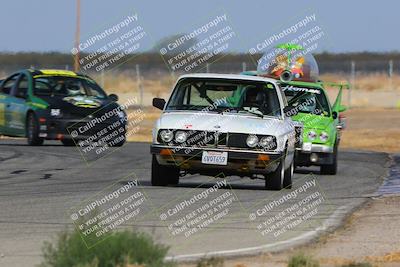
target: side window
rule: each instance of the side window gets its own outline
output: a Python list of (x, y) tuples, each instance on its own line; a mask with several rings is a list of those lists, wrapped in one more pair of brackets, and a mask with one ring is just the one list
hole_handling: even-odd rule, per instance
[(1, 87), (0, 90), (1, 93), (10, 95), (11, 94), (11, 90), (15, 84), (19, 75), (20, 74), (16, 74), (6, 79), (3, 83), (2, 89)]
[(18, 80), (16, 86), (12, 89), (12, 93), (11, 94), (16, 97), (26, 99), (28, 90), (28, 79), (27, 75), (23, 74), (22, 73)]

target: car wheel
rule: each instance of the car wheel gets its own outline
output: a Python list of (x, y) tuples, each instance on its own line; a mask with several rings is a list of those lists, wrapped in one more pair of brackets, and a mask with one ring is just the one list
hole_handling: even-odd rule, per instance
[(75, 143), (73, 139), (62, 139), (61, 141), (64, 146), (75, 146)]
[(279, 164), (275, 171), (269, 174), (265, 177), (265, 188), (268, 190), (280, 190), (283, 188), (283, 184), (285, 173), (284, 164), (285, 158), (281, 158)]
[(333, 163), (328, 165), (321, 165), (320, 168), (320, 173), (324, 175), (335, 175), (337, 172), (338, 165), (337, 161), (337, 157), (338, 151), (337, 152), (337, 147), (335, 144), (335, 147), (333, 155)]
[(294, 163), (293, 160), (289, 168), (285, 170), (283, 183), (283, 187), (287, 189), (291, 189), (292, 187), (292, 179), (294, 171)]
[(29, 113), (27, 120), (27, 130), (26, 128), (27, 139), (28, 145), (35, 146), (43, 145), (44, 139), (39, 137), (39, 124), (37, 119), (34, 113)]
[(151, 180), (151, 184), (154, 186), (167, 186), (168, 184), (175, 185), (179, 183), (179, 176), (180, 172), (179, 168), (170, 167), (168, 166), (164, 166), (159, 164), (154, 154), (152, 157), (152, 167)]

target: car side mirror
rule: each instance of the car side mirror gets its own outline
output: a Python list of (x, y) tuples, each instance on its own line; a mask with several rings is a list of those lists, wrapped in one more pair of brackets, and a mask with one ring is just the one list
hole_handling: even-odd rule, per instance
[(335, 119), (338, 117), (338, 113), (335, 111), (333, 111), (332, 114), (332, 118)]
[(163, 98), (153, 98), (152, 105), (157, 108), (161, 110), (163, 110), (165, 106), (166, 102)]
[(118, 95), (114, 94), (110, 94), (109, 97), (112, 101), (117, 102), (119, 99)]
[(287, 117), (291, 117), (296, 115), (300, 112), (299, 111), (296, 107), (290, 106), (286, 106), (283, 111), (284, 111), (285, 116)]

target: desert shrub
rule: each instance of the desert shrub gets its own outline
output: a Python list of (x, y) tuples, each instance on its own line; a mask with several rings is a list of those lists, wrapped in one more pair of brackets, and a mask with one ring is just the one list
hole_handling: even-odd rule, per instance
[(198, 261), (196, 266), (199, 267), (223, 267), (224, 262), (223, 258), (219, 257), (211, 257), (209, 258), (203, 258)]
[(124, 231), (112, 233), (108, 237), (91, 248), (87, 248), (78, 231), (61, 233), (54, 244), (47, 242), (42, 247), (44, 259), (40, 267), (123, 267), (130, 264), (141, 265), (148, 267), (157, 267), (174, 266), (173, 263), (163, 262), (169, 248), (155, 243), (148, 234), (129, 231)]
[(319, 267), (319, 263), (310, 256), (305, 254), (301, 252), (294, 255), (290, 258), (288, 263), (288, 267)]

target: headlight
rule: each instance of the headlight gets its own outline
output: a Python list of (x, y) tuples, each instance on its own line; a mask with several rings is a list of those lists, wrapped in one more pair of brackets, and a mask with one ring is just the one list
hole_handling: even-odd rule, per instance
[(320, 137), (319, 135), (319, 139), (323, 142), (329, 141), (328, 140), (329, 136), (328, 133), (324, 132), (321, 132)]
[(175, 134), (175, 141), (178, 143), (184, 143), (187, 139), (187, 133), (184, 131), (177, 131)]
[(246, 142), (247, 146), (248, 146), (252, 148), (257, 146), (258, 142), (258, 137), (255, 135), (249, 135), (246, 140)]
[(173, 137), (173, 132), (169, 130), (163, 130), (160, 132), (160, 136), (162, 140), (162, 141), (167, 143), (172, 141)]
[(315, 131), (309, 131), (308, 134), (308, 139), (311, 140), (311, 141), (316, 139), (317, 135)]
[(50, 112), (51, 116), (60, 116), (61, 112), (61, 110), (59, 109), (51, 109)]
[(262, 137), (259, 143), (259, 145), (263, 147), (264, 148), (268, 147), (272, 147), (273, 146), (273, 142), (274, 140), (272, 136), (264, 136), (266, 137)]

